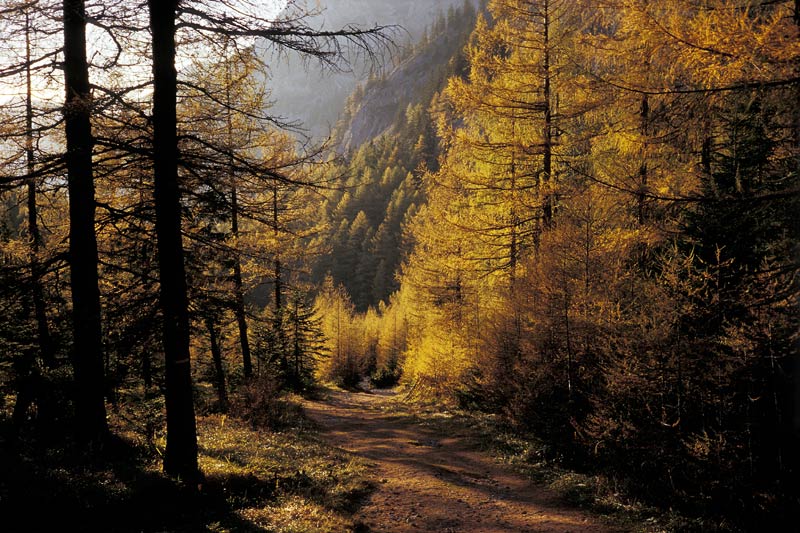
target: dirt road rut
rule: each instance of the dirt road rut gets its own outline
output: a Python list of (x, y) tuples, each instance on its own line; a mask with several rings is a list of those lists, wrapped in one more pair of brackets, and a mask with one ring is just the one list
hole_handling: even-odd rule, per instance
[(413, 419), (388, 408), (395, 399), (391, 393), (350, 393), (333, 391), (324, 401), (305, 403), (306, 412), (323, 428), (323, 433), (330, 442), (365, 459), (375, 470), (379, 484), (355, 518), (364, 531), (387, 533), (426, 532), (491, 533), (554, 532), (560, 533), (619, 532), (584, 511), (568, 507), (547, 490), (534, 484), (470, 446), (465, 434), (440, 435), (435, 429), (415, 423)]

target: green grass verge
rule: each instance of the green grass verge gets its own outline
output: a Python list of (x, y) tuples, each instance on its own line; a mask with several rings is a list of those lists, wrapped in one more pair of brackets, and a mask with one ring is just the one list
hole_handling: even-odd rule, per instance
[(206, 478), (199, 492), (167, 478), (161, 473), (159, 453), (164, 446), (163, 435), (146, 435), (142, 428), (120, 413), (112, 415), (112, 425), (119, 440), (103, 460), (76, 452), (68, 443), (49, 441), (46, 445), (29, 435), (14, 452), (5, 449), (0, 457), (0, 529), (9, 532), (23, 531), (192, 532), (200, 531), (233, 532), (266, 531), (280, 533), (346, 532), (355, 529), (352, 513), (372, 487), (367, 466), (346, 453), (324, 444), (296, 406), (292, 409), (294, 422), (276, 432), (255, 429), (247, 422), (217, 414), (198, 417), (199, 463)]
[(439, 404), (431, 402), (396, 402), (390, 409), (396, 414), (410, 417), (423, 426), (428, 426), (443, 434), (464, 436), (477, 447), (489, 453), (500, 462), (510, 465), (519, 473), (539, 484), (547, 487), (567, 503), (589, 510), (613, 527), (634, 533), (731, 533), (741, 531), (735, 525), (723, 521), (688, 517), (674, 510), (655, 507), (637, 498), (634, 490), (625, 483), (624, 478), (612, 479), (605, 475), (581, 473), (563, 467), (557, 451), (534, 435), (521, 435), (512, 429), (499, 416), (453, 408), (444, 411)]

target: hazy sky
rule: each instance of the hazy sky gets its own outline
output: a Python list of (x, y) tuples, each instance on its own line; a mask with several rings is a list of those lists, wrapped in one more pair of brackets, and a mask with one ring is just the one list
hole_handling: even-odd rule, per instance
[[(21, 22), (15, 25), (0, 27), (0, 41), (0, 67), (22, 61), (24, 57), (24, 35), (21, 31)], [(224, 10), (231, 14), (239, 10), (243, 13), (251, 13), (263, 19), (275, 18), (287, 4), (287, 0), (227, 0), (224, 7), (220, 4), (220, 11)], [(90, 24), (87, 28), (87, 49), (89, 60), (97, 66), (113, 60), (116, 54), (116, 48), (106, 32)], [(125, 66), (115, 70), (114, 77), (120, 72), (126, 70), (129, 76), (138, 77), (149, 73), (149, 66), (137, 58), (150, 46), (145, 35), (136, 37), (138, 42), (123, 41), (130, 50), (123, 50), (120, 58)], [(34, 97), (40, 101), (58, 102), (63, 98), (61, 72), (53, 71), (51, 76), (35, 75), (33, 81)], [(4, 79), (0, 87), (0, 102), (4, 103), (24, 95), (24, 79), (21, 75), (18, 80)], [(49, 37), (39, 37), (34, 44), (34, 55), (42, 54), (63, 44), (60, 33)], [(179, 67), (189, 59), (181, 56), (187, 52), (191, 57), (196, 50), (180, 50), (178, 59)], [(313, 8), (317, 5), (317, 0), (291, 0), (300, 5), (307, 4)], [(93, 81), (97, 82), (98, 71), (92, 71)]]

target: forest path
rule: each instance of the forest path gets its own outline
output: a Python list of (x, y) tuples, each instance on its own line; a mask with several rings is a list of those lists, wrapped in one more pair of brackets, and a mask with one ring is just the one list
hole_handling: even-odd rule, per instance
[(303, 402), (309, 417), (320, 425), (327, 441), (367, 460), (380, 483), (354, 518), (365, 527), (359, 530), (380, 533), (430, 532), (489, 533), (553, 532), (564, 533), (611, 532), (620, 531), (604, 524), (587, 512), (569, 507), (546, 489), (536, 485), (470, 446), (467, 429), (442, 434), (433, 427), (421, 424), (409, 415), (393, 392), (356, 393), (331, 391), (324, 400)]

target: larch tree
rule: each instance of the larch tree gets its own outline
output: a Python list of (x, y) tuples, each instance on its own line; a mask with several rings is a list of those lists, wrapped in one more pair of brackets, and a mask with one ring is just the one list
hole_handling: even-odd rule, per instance
[[(244, 289), (242, 277), (242, 264), (241, 253), (239, 249), (240, 232), (239, 225), (239, 187), (237, 181), (235, 166), (234, 128), (233, 89), (233, 70), (232, 59), (225, 58), (225, 88), (224, 92), (226, 139), (228, 144), (229, 158), (230, 219), (233, 257), (232, 262), (234, 289), (234, 312), (236, 317), (243, 363), (244, 374), (247, 379), (253, 376), (253, 369), (246, 311), (244, 297)], [(227, 45), (224, 49), (227, 53)]]
[[(796, 99), (798, 43), (793, 3), (721, 2), (613, 2), (603, 5), (609, 17), (594, 36), (603, 52), (587, 70), (617, 96), (598, 116), (607, 113), (605, 133), (597, 139), (591, 174), (595, 182), (618, 192), (629, 207), (628, 220), (635, 220), (640, 242), (631, 255), (639, 265), (631, 284), (651, 299), (674, 302), (670, 311), (650, 303), (639, 321), (656, 349), (641, 345), (626, 359), (611, 351), (603, 365), (607, 390), (598, 389), (595, 429), (604, 426), (598, 446), (614, 441), (608, 455), (628, 449), (640, 438), (662, 443), (659, 448), (679, 466), (695, 460), (710, 472), (704, 478), (719, 480), (734, 492), (742, 489), (737, 479), (749, 470), (750, 482), (763, 484), (765, 472), (780, 481), (789, 469), (785, 413), (791, 372), (786, 348), (793, 322), (784, 312), (797, 290), (787, 236), (797, 233), (786, 214), (796, 206), (796, 174), (795, 113), (783, 105)], [(672, 482), (687, 485), (695, 473), (676, 467), (668, 473)], [(648, 398), (646, 412), (631, 408), (631, 398)], [(620, 321), (616, 337), (630, 344), (632, 336)], [(668, 475), (654, 467), (649, 474), (656, 478)], [(638, 435), (624, 431), (625, 426), (638, 428)], [(617, 343), (618, 352), (631, 350)]]
[[(190, 78), (181, 82), (184, 98), (180, 106), (179, 122), (184, 134), (183, 156), (186, 163), (187, 196), (191, 198), (193, 226), (187, 232), (192, 245), (194, 275), (210, 270), (202, 282), (196, 276), (191, 297), (194, 304), (208, 311), (208, 304), (217, 309), (215, 316), (222, 321), (224, 308), (232, 312), (237, 328), (244, 376), (248, 379), (262, 374), (262, 361), (267, 369), (277, 361), (286, 369), (289, 348), (285, 338), (287, 331), (285, 298), (299, 267), (300, 245), (306, 255), (314, 251), (307, 242), (314, 231), (313, 211), (319, 203), (320, 169), (319, 153), (315, 150), (305, 154), (297, 150), (295, 138), (278, 129), (279, 121), (269, 116), (269, 104), (262, 80), (267, 77), (264, 64), (253, 47), (237, 48), (231, 39), (212, 55), (222, 54), (222, 63), (195, 62)], [(267, 280), (273, 284), (271, 312), (253, 313), (253, 306), (245, 304), (258, 284)], [(229, 268), (230, 274), (221, 273), (220, 268)]]
[[(239, 226), (248, 220), (247, 213), (252, 211), (248, 202), (249, 184), (257, 182), (267, 188), (273, 179), (263, 162), (255, 160), (255, 152), (260, 150), (259, 141), (268, 135), (260, 132), (274, 127), (264, 116), (264, 110), (268, 107), (264, 90), (258, 79), (266, 74), (260, 70), (263, 66), (252, 48), (237, 50), (230, 39), (223, 36), (224, 42), (219, 53), (222, 57), (221, 63), (206, 64), (199, 62), (193, 65), (192, 78), (182, 81), (184, 100), (180, 107), (179, 126), (185, 133), (183, 152), (192, 182), (187, 188), (197, 198), (199, 223), (208, 227), (205, 231), (217, 235), (213, 242), (231, 271), (231, 297), (229, 305), (236, 321), (244, 376), (251, 379), (253, 370), (245, 295), (246, 289), (243, 277), (243, 256), (247, 253), (242, 247), (243, 233)], [(202, 240), (207, 244), (212, 244), (207, 234)]]
[(47, 61), (55, 52), (46, 50), (43, 45), (47, 35), (58, 33), (58, 25), (52, 18), (52, 12), (59, 6), (55, 2), (8, 2), (0, 14), (2, 30), (12, 36), (11, 43), (0, 68), (0, 77), (8, 87), (20, 91), (18, 96), (3, 103), (7, 114), (2, 118), (6, 126), (2, 134), (2, 149), (4, 164), (3, 186), (24, 188), (26, 219), (24, 239), (27, 243), (26, 264), (23, 280), (23, 308), (35, 348), (23, 350), (14, 363), (16, 370), (17, 396), (12, 417), (15, 432), (21, 428), (31, 405), (42, 400), (42, 371), (56, 366), (56, 348), (48, 316), (47, 285), (48, 263), (52, 256), (41, 224), (42, 214), (40, 209), (43, 199), (46, 178), (58, 171), (64, 161), (43, 149), (41, 139), (55, 136), (58, 122), (56, 104), (38, 93), (44, 79), (51, 74), (52, 67)]
[(200, 477), (197, 462), (197, 439), (193, 404), (189, 344), (190, 331), (186, 274), (182, 238), (181, 197), (178, 172), (179, 160), (177, 104), (176, 39), (179, 15), (181, 29), (194, 31), (198, 36), (207, 38), (219, 35), (243, 39), (261, 37), (276, 47), (292, 49), (325, 62), (334, 67), (343, 55), (343, 42), (349, 43), (359, 50), (372, 55), (372, 45), (386, 42), (385, 32), (380, 28), (366, 29), (348, 28), (338, 31), (316, 31), (305, 24), (305, 18), (294, 13), (274, 21), (257, 17), (257, 6), (249, 5), (241, 5), (233, 18), (220, 10), (224, 3), (201, 6), (175, 0), (166, 2), (148, 1), (153, 59), (153, 131), (155, 206), (155, 224), (158, 241), (159, 271), (166, 373), (167, 447), (164, 460), (164, 471), (192, 483)]
[(72, 293), (74, 338), (72, 354), (76, 385), (76, 409), (77, 431), (80, 439), (98, 447), (106, 440), (108, 429), (106, 418), (100, 295), (98, 283), (98, 255), (95, 228), (95, 200), (92, 157), (93, 143), (91, 124), (92, 102), (86, 51), (86, 19), (85, 3), (81, 0), (64, 0), (63, 5), (64, 29), (64, 70), (66, 99), (64, 107), (64, 119), (66, 135), (66, 157), (70, 220), (70, 282)]
[[(444, 148), (439, 170), (429, 175), (428, 207), (419, 212), (413, 233), (418, 245), (403, 273), (408, 282), (428, 271), (428, 286), (437, 275), (443, 280), (454, 276), (459, 299), (470, 293), (472, 302), (462, 316), (484, 315), (483, 329), (494, 330), (482, 340), (495, 339), (485, 348), (496, 355), (498, 373), (509, 376), (519, 355), (522, 330), (519, 302), (526, 290), (520, 284), (528, 259), (536, 256), (543, 233), (553, 226), (559, 201), (561, 182), (568, 182), (585, 155), (581, 117), (592, 104), (586, 84), (577, 71), (582, 16), (572, 5), (557, 0), (537, 1), (499, 1), (489, 2), (490, 21), (480, 19), (468, 50), (469, 72), (467, 79), (452, 77), (439, 104), (438, 125)], [(441, 262), (438, 267), (423, 266), (426, 242), (450, 238), (460, 260), (454, 271)], [(435, 245), (430, 260), (446, 247)], [(476, 346), (479, 339), (465, 339), (465, 346)], [(507, 381), (499, 374), (490, 380), (499, 383)], [(471, 325), (466, 329), (472, 336), (476, 328)], [(423, 228), (429, 228), (434, 234), (426, 235)], [(440, 224), (449, 229), (441, 235)], [(509, 321), (501, 318), (507, 309)]]
[(177, 95), (177, 75), (175, 65), (176, 45), (175, 41), (178, 0), (160, 1), (150, 0), (148, 4), (152, 37), (153, 69), (153, 125), (155, 225), (158, 243), (159, 270), (166, 380), (167, 444), (164, 459), (164, 471), (189, 483), (196, 482), (200, 475), (197, 462), (197, 439), (193, 400), (189, 345), (189, 321), (187, 287), (182, 239), (180, 193), (178, 179), (178, 146), (176, 105)]
[(39, 216), (38, 203), (38, 180), (36, 176), (36, 161), (35, 148), (37, 140), (34, 128), (33, 73), (32, 39), (34, 30), (32, 26), (32, 15), (29, 7), (26, 7), (24, 16), (25, 24), (24, 28), (25, 42), (25, 155), (27, 175), (26, 183), (27, 201), (27, 216), (30, 250), (31, 298), (32, 299), (37, 330), (40, 355), (43, 361), (50, 367), (54, 364), (54, 352), (47, 315), (46, 305), (42, 283), (42, 266), (39, 258), (43, 241), (38, 220)]

